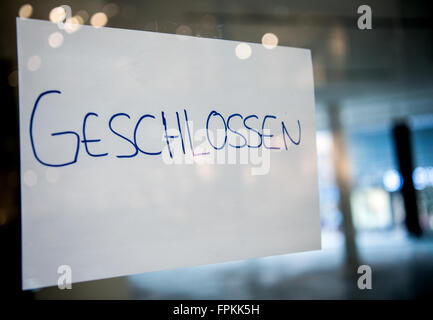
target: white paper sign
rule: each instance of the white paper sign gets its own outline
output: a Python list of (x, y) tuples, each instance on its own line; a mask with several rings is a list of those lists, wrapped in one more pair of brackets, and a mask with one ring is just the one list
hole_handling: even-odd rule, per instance
[(84, 281), (201, 264), (206, 264), (317, 249), (321, 247), (315, 136), (314, 95), (311, 55), (309, 50), (284, 47), (267, 48), (260, 44), (190, 37), (167, 34), (85, 26), (69, 33), (50, 22), (17, 18), (21, 158), (23, 289), (57, 285), (63, 269), (68, 270), (73, 282)]

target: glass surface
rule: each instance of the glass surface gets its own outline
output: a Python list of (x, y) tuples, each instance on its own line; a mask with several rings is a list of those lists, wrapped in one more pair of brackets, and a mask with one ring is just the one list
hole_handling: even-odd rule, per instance
[[(32, 298), (127, 298), (138, 299), (183, 298), (203, 299), (210, 298), (268, 298), (281, 299), (324, 298), (339, 299), (362, 298), (406, 298), (429, 297), (433, 296), (433, 237), (433, 77), (432, 20), (433, 6), (431, 1), (374, 1), (369, 4), (372, 10), (372, 29), (358, 28), (358, 1), (301, 0), (239, 1), (186, 1), (181, 3), (155, 0), (99, 1), (70, 0), (66, 2), (72, 11), (67, 21), (58, 1), (1, 1), (0, 6), (1, 39), (0, 48), (2, 82), (0, 87), (2, 97), (0, 179), (0, 227), (2, 243), (9, 243), (0, 268), (2, 291)], [(15, 19), (18, 17), (67, 22), (65, 32), (72, 35), (80, 24), (149, 31), (256, 43), (271, 47), (276, 45), (311, 49), (312, 55), (315, 92), (320, 204), (323, 250), (317, 251), (172, 270), (76, 284), (70, 296), (54, 287), (32, 292), (20, 292), (21, 258), (19, 238), (20, 230), (20, 183), (18, 120), (18, 81)], [(412, 137), (413, 181), (417, 199), (419, 223), (423, 231), (422, 237), (413, 237), (406, 229), (402, 173), (399, 167), (393, 130), (397, 123), (406, 123)], [(374, 273), (374, 290), (359, 290), (353, 281), (357, 266), (362, 263), (370, 265)], [(353, 260), (347, 243), (353, 239), (358, 260)], [(48, 40), (51, 47), (61, 46), (61, 37), (54, 36)], [(353, 232), (345, 225), (349, 213)], [(38, 66), (37, 58), (30, 67)], [(338, 153), (343, 159), (335, 159)]]

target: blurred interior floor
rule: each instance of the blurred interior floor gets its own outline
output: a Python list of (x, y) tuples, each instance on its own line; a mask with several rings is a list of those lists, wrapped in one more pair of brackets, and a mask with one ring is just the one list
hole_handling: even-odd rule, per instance
[(74, 284), (72, 290), (60, 290), (55, 287), (43, 289), (35, 293), (37, 299), (91, 299), (95, 298), (134, 299), (405, 299), (433, 297), (433, 237), (411, 239), (402, 230), (358, 233), (357, 240), (361, 264), (369, 264), (372, 269), (372, 290), (359, 290), (357, 286), (358, 275), (355, 267), (353, 271), (344, 267), (344, 240), (339, 232), (322, 232), (322, 250), (313, 252), (299, 253), (233, 262), (148, 273), (134, 276)]

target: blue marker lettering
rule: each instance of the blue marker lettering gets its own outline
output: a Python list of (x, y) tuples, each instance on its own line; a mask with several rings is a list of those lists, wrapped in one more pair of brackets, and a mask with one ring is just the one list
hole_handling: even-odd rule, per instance
[(89, 116), (93, 116), (98, 117), (98, 114), (91, 112), (90, 112), (86, 114), (83, 121), (83, 130), (82, 128), (83, 136), (83, 140), (80, 142), (84, 143), (85, 149), (88, 154), (89, 155), (93, 157), (98, 157), (107, 156), (108, 154), (109, 153), (97, 154), (92, 154), (89, 150), (87, 144), (90, 143), (94, 143), (99, 142), (102, 140), (100, 139), (88, 139), (87, 140), (85, 131), (87, 120), (87, 119)]
[(146, 118), (150, 118), (154, 119), (156, 118), (152, 115), (150, 114), (146, 114), (142, 116), (141, 116), (138, 121), (135, 127), (134, 132), (134, 143), (137, 149), (141, 152), (148, 155), (157, 155), (161, 154), (162, 151), (156, 152), (148, 152), (144, 151), (138, 146), (137, 141), (137, 131), (140, 124), (142, 120)]
[(78, 157), (79, 151), (80, 139), (79, 135), (75, 132), (71, 131), (68, 131), (53, 133), (50, 135), (55, 136), (70, 134), (75, 136), (77, 140), (77, 143), (73, 160), (71, 161), (60, 164), (51, 164), (41, 160), (38, 155), (35, 147), (33, 135), (33, 131), (34, 117), (39, 103), (42, 97), (46, 95), (54, 93), (61, 94), (60, 90), (49, 90), (40, 94), (37, 99), (34, 105), (31, 116), (30, 121), (30, 125), (29, 127), (31, 144), (34, 155), (37, 160), (43, 165), (51, 167), (60, 167), (70, 165), (76, 162)]
[(237, 148), (244, 148), (242, 147), (246, 146), (247, 142), (246, 138), (242, 134), (237, 131), (230, 128), (230, 120), (234, 117), (240, 117), (241, 121), (243, 119), (242, 115), (236, 113), (231, 115), (230, 115), (227, 120), (227, 126), (228, 130), (229, 130), (233, 133), (240, 136), (244, 141), (244, 144), (239, 146), (234, 145), (230, 144), (228, 144), (232, 147)]
[(199, 156), (211, 154), (209, 152), (197, 153), (197, 155), (194, 151), (194, 147), (193, 146), (191, 134), (189, 126), (189, 122), (187, 112), (185, 108), (184, 111), (185, 119), (187, 130), (190, 146), (193, 156)]
[[(263, 120), (262, 125), (262, 135), (263, 137), (267, 137), (271, 138), (275, 135), (271, 134), (268, 135), (266, 134), (264, 132), (265, 123), (267, 118), (276, 119), (276, 116), (270, 115), (266, 115)], [(281, 149), (278, 147), (270, 147), (266, 146), (265, 139), (263, 139), (263, 146), (267, 149)]]
[(248, 147), (251, 148), (257, 148), (261, 147), (262, 143), (262, 137), (261, 133), (254, 129), (248, 126), (246, 123), (248, 119), (253, 118), (258, 119), (257, 115), (250, 115), (246, 117), (243, 122), (245, 127), (249, 130), (253, 131), (254, 132), (258, 135), (260, 139), (260, 143), (256, 146), (252, 146), (248, 144)]
[(117, 132), (112, 128), (112, 121), (116, 118), (120, 116), (126, 116), (129, 120), (130, 118), (130, 116), (128, 114), (124, 113), (117, 113), (112, 116), (109, 121), (109, 127), (110, 129), (114, 134), (127, 141), (134, 147), (135, 151), (133, 154), (129, 155), (118, 155), (115, 157), (122, 158), (130, 158), (135, 157), (138, 153), (138, 149), (136, 145), (130, 140), (124, 136)]
[(290, 141), (296, 145), (299, 145), (301, 141), (301, 126), (299, 120), (297, 120), (298, 127), (299, 133), (298, 138), (299, 136), (298, 141), (293, 140), (292, 138), (288, 132), (285, 126), (284, 122), (282, 122), (282, 132), (284, 140), (285, 148), (287, 150), (288, 150), (285, 134), (289, 137)]
[[(206, 124), (206, 132), (208, 140), (211, 146), (216, 150), (221, 150), (225, 145), (227, 141), (227, 126), (225, 121), (222, 115), (214, 110), (209, 113)], [(218, 116), (221, 118), (224, 125), (225, 131), (225, 136), (224, 143), (219, 147), (215, 146), (210, 140), (209, 133), (209, 121), (212, 116)]]

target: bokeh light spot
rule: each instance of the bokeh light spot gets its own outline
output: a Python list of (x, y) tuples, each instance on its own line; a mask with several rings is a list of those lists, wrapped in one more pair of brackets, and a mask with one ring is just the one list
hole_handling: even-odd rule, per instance
[(181, 35), (192, 35), (192, 31), (190, 27), (186, 25), (181, 25), (179, 26), (178, 26), (176, 30), (176, 34)]
[(271, 33), (267, 33), (265, 34), (264, 34), (261, 41), (262, 41), (263, 46), (267, 49), (274, 49), (278, 44), (278, 38), (275, 34)]
[(8, 77), (8, 82), (11, 87), (17, 87), (18, 83), (18, 73), (15, 69), (15, 71), (11, 72)]
[(57, 48), (61, 46), (63, 42), (63, 35), (59, 32), (55, 32), (51, 34), (50, 35), (48, 40), (49, 46), (53, 48)]
[(251, 55), (252, 50), (251, 49), (250, 45), (249, 45), (245, 43), (241, 43), (237, 45), (235, 51), (238, 58), (243, 60), (248, 59)]
[(28, 61), (27, 66), (30, 71), (34, 71), (38, 70), (41, 64), (41, 58), (38, 56), (31, 56)]
[(49, 14), (49, 20), (54, 23), (58, 23), (62, 21), (66, 18), (66, 10), (62, 7), (56, 7), (52, 9)]
[(37, 174), (32, 170), (27, 170), (24, 174), (23, 178), (24, 182), (27, 186), (32, 187), (36, 185), (37, 183)]
[(67, 19), (65, 24), (64, 27), (65, 31), (68, 33), (72, 33), (76, 31), (80, 28), (81, 24), (80, 21), (82, 21), (82, 18), (79, 16), (74, 16), (74, 17)]
[(106, 14), (102, 12), (97, 12), (99, 13), (95, 13), (91, 18), (90, 22), (92, 26), (97, 27), (101, 27), (105, 26), (108, 21), (107, 15)]
[(119, 8), (117, 4), (113, 3), (108, 3), (108, 4), (104, 6), (103, 11), (107, 16), (108, 17), (113, 17), (118, 14), (119, 10)]
[(403, 181), (401, 176), (399, 172), (393, 169), (386, 171), (383, 177), (383, 184), (386, 191), (390, 192), (394, 192), (399, 190), (402, 186)]
[[(81, 10), (77, 12), (76, 16), (77, 18), (80, 22), (82, 24), (86, 23), (89, 18), (89, 16), (86, 10)], [(81, 18), (78, 18), (79, 17)]]
[(18, 13), (19, 17), (23, 18), (27, 18), (31, 17), (31, 16), (33, 12), (33, 7), (29, 4), (25, 4), (21, 6)]

